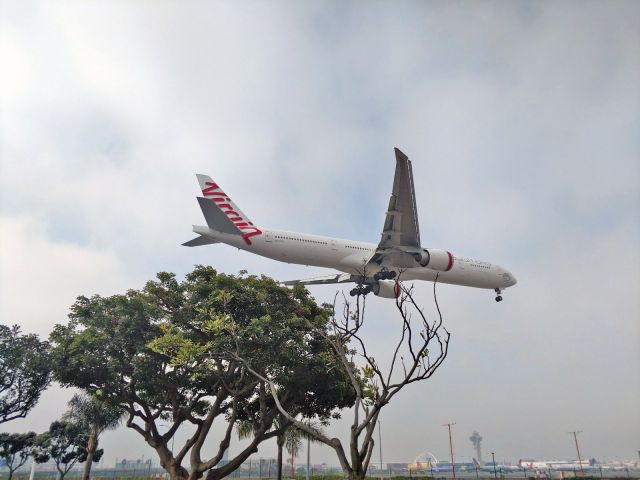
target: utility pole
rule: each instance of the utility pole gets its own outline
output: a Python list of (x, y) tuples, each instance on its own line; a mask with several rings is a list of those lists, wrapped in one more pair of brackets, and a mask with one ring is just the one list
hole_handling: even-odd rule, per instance
[(497, 479), (496, 465), (495, 462), (495, 453), (491, 451), (493, 463), (494, 479)]
[(454, 457), (453, 453), (452, 440), (451, 427), (456, 424), (453, 422), (442, 425), (448, 427), (450, 448), (451, 460), (453, 478), (454, 480), (456, 479), (455, 470)]
[(378, 423), (379, 443), (380, 464), (380, 480), (383, 480), (383, 472), (382, 465), (383, 467), (382, 458), (382, 452), (381, 431), (381, 423), (379, 419), (378, 418)]
[(581, 457), (578, 443), (577, 439), (577, 435), (578, 433), (582, 433), (582, 431), (575, 431), (571, 432), (568, 432), (573, 435), (576, 448), (580, 467), (581, 475), (585, 474), (584, 473)]

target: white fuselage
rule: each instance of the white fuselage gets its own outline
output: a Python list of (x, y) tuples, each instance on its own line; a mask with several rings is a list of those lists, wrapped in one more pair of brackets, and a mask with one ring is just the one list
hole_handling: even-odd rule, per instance
[[(249, 244), (239, 235), (222, 233), (204, 226), (194, 226), (194, 231), (199, 234), (246, 251), (282, 262), (331, 268), (353, 275), (362, 275), (364, 266), (375, 252), (377, 246), (370, 243), (278, 230), (263, 229), (261, 235), (253, 236)], [(516, 284), (515, 278), (506, 270), (496, 265), (457, 256), (454, 256), (452, 268), (447, 271), (437, 271), (427, 267), (407, 268), (397, 272), (401, 281), (414, 280), (436, 281), (436, 275), (438, 282), (473, 287), (491, 289), (503, 289)], [(376, 273), (369, 270), (367, 274)]]

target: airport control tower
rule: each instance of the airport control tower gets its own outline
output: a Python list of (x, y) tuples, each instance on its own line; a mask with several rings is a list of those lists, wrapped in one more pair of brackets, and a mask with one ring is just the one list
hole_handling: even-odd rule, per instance
[(482, 436), (476, 431), (475, 430), (469, 439), (472, 443), (476, 452), (478, 463), (483, 464), (481, 453), (481, 446)]

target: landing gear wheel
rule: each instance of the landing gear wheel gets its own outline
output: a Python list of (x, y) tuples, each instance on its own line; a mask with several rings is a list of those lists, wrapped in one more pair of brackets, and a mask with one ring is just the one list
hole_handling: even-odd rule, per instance
[(495, 301), (497, 302), (501, 302), (503, 298), (502, 299), (501, 293), (501, 289), (499, 288), (495, 288), (494, 290), (497, 296), (496, 295)]
[(352, 296), (362, 295), (364, 296), (372, 292), (372, 286), (370, 285), (361, 285), (359, 286), (354, 288), (349, 292), (351, 297)]
[(383, 271), (376, 272), (373, 277), (375, 281), (386, 280), (394, 279), (396, 277), (397, 273), (394, 271), (381, 270)]

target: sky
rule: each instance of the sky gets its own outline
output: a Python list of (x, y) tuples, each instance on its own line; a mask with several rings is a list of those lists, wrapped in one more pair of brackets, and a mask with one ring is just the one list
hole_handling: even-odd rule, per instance
[[(208, 264), (227, 274), (245, 270), (283, 280), (329, 273), (324, 269), (283, 264), (218, 245), (188, 249), (179, 245), (193, 236), (190, 225), (204, 223), (195, 198), (199, 191), (194, 173), (210, 174), (258, 226), (378, 242), (394, 172), (393, 147), (402, 149), (412, 161), (423, 245), (503, 265), (519, 280), (498, 305), (492, 291), (443, 285), (437, 288), (445, 323), (452, 335), (448, 358), (432, 380), (408, 387), (381, 413), (383, 461), (407, 462), (426, 451), (447, 459), (448, 435), (442, 424), (452, 422), (455, 457), (468, 461), (474, 455), (469, 437), (475, 429), (483, 436), (483, 452), (496, 451), (496, 459), (576, 458), (571, 431), (578, 430), (582, 454), (600, 459), (636, 458), (640, 443), (640, 36), (640, 3), (632, 1), (479, 2), (389, 1), (358, 2), (44, 1), (0, 1), (0, 321), (46, 337), (56, 323), (63, 323), (77, 295), (109, 295), (140, 287), (161, 270), (182, 276), (197, 264)], [(369, 298), (366, 338), (382, 359), (401, 326), (391, 301)], [(59, 416), (73, 392), (52, 386), (27, 418), (1, 425), (7, 431), (44, 430)], [(105, 462), (155, 454), (135, 433), (123, 427), (104, 436)], [(338, 464), (334, 453), (326, 447), (312, 446), (312, 462)], [(418, 300), (431, 309), (431, 284), (415, 283)], [(309, 287), (319, 302), (334, 298), (335, 286)], [(261, 446), (254, 458), (275, 456), (275, 441)], [(348, 425), (337, 421), (328, 432), (342, 437)]]

